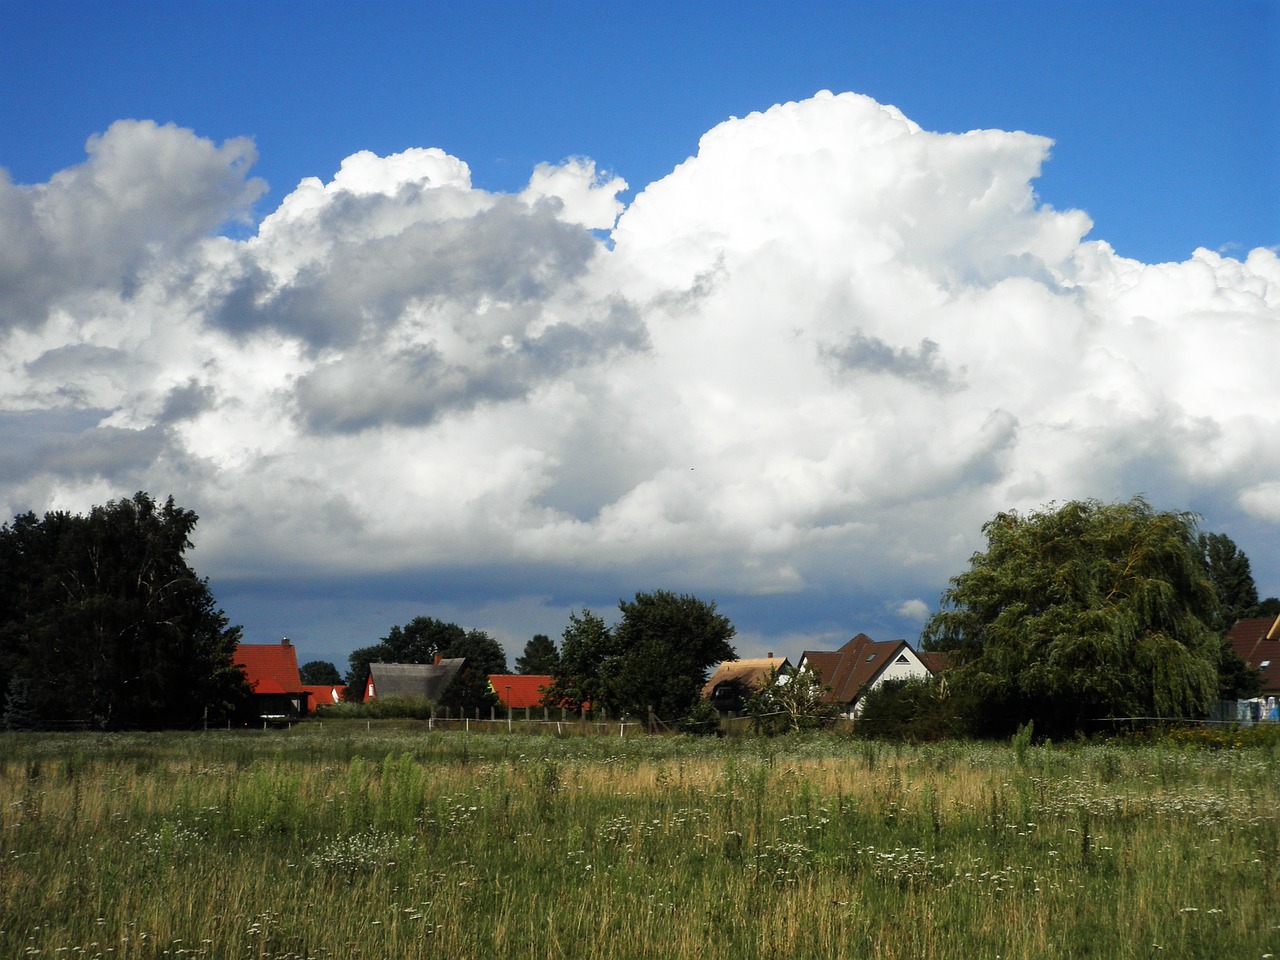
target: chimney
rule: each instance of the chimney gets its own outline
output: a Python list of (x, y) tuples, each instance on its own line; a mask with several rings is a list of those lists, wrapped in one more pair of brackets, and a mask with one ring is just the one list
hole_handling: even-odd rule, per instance
[(290, 640), (286, 637), (281, 639), (281, 644), (283, 647), (287, 647), (291, 646)]
[(767, 658), (771, 660), (774, 658), (774, 653), (770, 650), (767, 654)]
[(443, 658), (441, 653), (435, 653), (433, 664), (436, 665), (440, 665)]

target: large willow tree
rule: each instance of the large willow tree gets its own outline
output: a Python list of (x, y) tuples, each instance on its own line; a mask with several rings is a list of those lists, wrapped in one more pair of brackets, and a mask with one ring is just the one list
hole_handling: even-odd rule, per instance
[(988, 549), (973, 556), (968, 570), (951, 580), (940, 609), (924, 628), (925, 647), (948, 652), (956, 668), (951, 681), (958, 703), (967, 703), (981, 732), (1000, 733), (1033, 719), (1037, 731), (1059, 737), (1091, 726), (1093, 721), (1124, 717), (1182, 718), (1201, 714), (1216, 696), (1219, 640), (1212, 626), (1217, 609), (1216, 593), (1201, 556), (1192, 515), (1153, 510), (1142, 498), (1120, 503), (1079, 501), (1022, 515), (1012, 512), (998, 514), (984, 526)]

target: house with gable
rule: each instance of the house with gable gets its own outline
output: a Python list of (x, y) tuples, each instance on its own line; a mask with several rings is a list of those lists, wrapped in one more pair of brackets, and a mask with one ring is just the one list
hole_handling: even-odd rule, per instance
[(1258, 673), (1260, 685), (1260, 694), (1264, 697), (1274, 697), (1280, 695), (1280, 616), (1239, 620), (1229, 630), (1225, 639), (1232, 649), (1247, 665)]
[(778, 675), (792, 666), (787, 658), (778, 659), (770, 651), (766, 658), (751, 658), (722, 662), (701, 689), (702, 698), (710, 702), (722, 715), (742, 714), (749, 698), (777, 679)]
[(442, 658), (437, 656), (435, 662), (430, 664), (402, 663), (371, 663), (364, 693), (364, 700), (392, 697), (440, 703), (446, 691), (465, 667), (465, 658)]
[(829, 690), (823, 699), (839, 705), (842, 717), (853, 719), (861, 712), (861, 698), (866, 692), (890, 679), (927, 678), (942, 668), (942, 660), (936, 655), (917, 653), (905, 640), (875, 641), (861, 632), (836, 651), (804, 651), (798, 669), (810, 669)]
[(503, 707), (508, 710), (536, 708), (542, 706), (545, 689), (551, 686), (553, 679), (550, 675), (516, 674), (489, 674), (488, 679), (489, 685)]
[(232, 660), (241, 668), (252, 691), (249, 709), (252, 715), (262, 719), (284, 719), (305, 717), (309, 712), (309, 694), (301, 681), (295, 649), (287, 637), (278, 644), (238, 644)]

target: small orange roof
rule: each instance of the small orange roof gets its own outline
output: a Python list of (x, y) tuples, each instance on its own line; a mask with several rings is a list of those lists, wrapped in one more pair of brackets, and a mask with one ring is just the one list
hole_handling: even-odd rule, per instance
[(250, 685), (256, 694), (300, 694), (305, 692), (300, 678), (295, 648), (286, 639), (279, 644), (238, 644), (233, 661), (241, 666)]
[(337, 703), (341, 702), (346, 689), (345, 685), (304, 685), (304, 689), (309, 693), (308, 711), (313, 714), (318, 706)]
[(501, 675), (495, 674), (488, 676), (489, 683), (503, 706), (512, 709), (542, 706), (543, 689), (551, 685), (553, 678), (549, 675)]

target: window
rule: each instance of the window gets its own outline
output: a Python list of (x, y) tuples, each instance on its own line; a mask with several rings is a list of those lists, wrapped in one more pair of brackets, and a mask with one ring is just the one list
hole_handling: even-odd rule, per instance
[(900, 664), (907, 664), (910, 662), (909, 659), (905, 653), (903, 653), (896, 659), (895, 663)]
[(1259, 670), (1265, 670), (1270, 667), (1271, 661), (1269, 660), (1263, 660), (1259, 666)]

